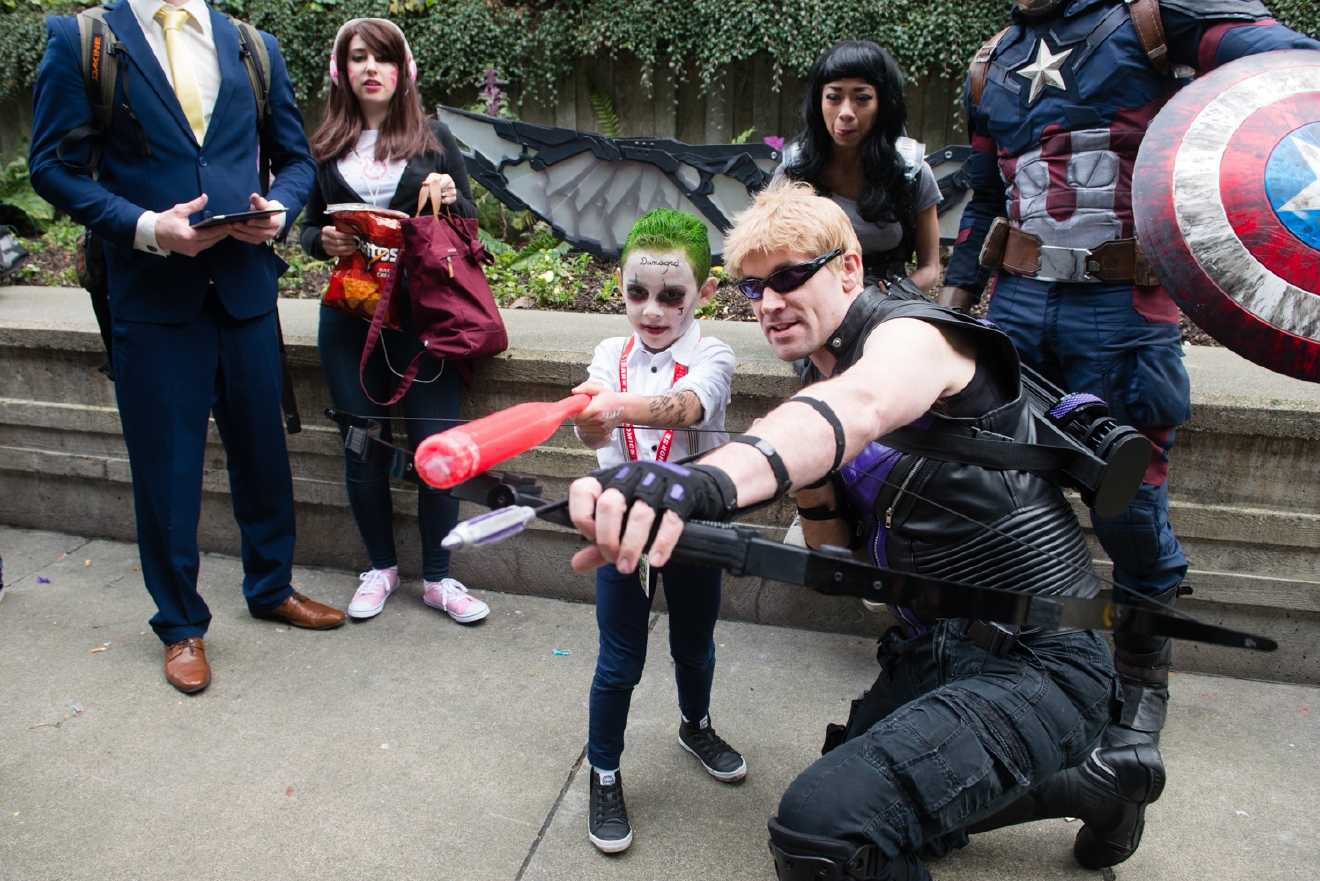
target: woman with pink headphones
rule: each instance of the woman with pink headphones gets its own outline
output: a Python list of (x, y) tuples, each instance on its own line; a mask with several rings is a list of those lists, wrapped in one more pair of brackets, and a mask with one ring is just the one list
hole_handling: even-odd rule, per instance
[[(318, 185), (306, 204), (301, 240), (304, 251), (320, 259), (350, 255), (356, 247), (353, 235), (336, 230), (326, 213), (327, 204), (360, 202), (414, 214), (421, 189), (434, 183), (444, 204), (461, 216), (477, 216), (459, 149), (446, 125), (426, 117), (416, 85), (417, 70), (404, 33), (394, 23), (379, 17), (349, 20), (337, 33), (330, 57), (330, 87), (325, 116), (312, 139), (312, 153), (318, 164)], [(318, 348), (333, 407), (379, 420), (389, 433), (389, 409), (372, 403), (362, 389), (363, 383), (377, 401), (390, 398), (397, 367), (407, 365), (422, 346), (412, 322), (412, 311), (404, 276), (396, 290), (401, 331), (385, 330), (359, 381), (359, 364), (370, 324), (348, 313), (324, 307), (320, 311)], [(346, 454), (346, 491), (372, 567), (364, 574), (346, 613), (353, 618), (368, 618), (379, 614), (399, 583), (389, 474)], [(487, 617), (489, 607), (449, 575), (449, 554), (440, 543), (457, 522), (458, 502), (426, 486), (418, 498), (423, 577), (423, 601), (465, 624)], [(402, 401), (410, 447), (448, 427), (458, 418), (462, 382), (459, 365), (428, 359)]]

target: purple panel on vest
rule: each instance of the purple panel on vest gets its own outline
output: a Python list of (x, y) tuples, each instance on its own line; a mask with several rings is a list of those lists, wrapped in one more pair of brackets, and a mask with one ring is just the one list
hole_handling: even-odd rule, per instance
[(886, 487), (889, 475), (902, 454), (895, 450), (872, 442), (867, 444), (858, 456), (843, 465), (840, 471), (846, 490), (848, 503), (864, 520), (870, 533), (868, 543), (871, 548), (874, 561), (877, 565), (888, 566), (884, 545), (885, 527), (877, 518), (875, 508), (877, 498)]

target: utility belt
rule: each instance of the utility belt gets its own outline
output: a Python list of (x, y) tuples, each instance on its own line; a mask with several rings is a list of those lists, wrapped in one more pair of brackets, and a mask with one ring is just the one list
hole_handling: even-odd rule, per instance
[(1012, 226), (1006, 217), (997, 217), (985, 239), (979, 258), (980, 265), (992, 270), (1004, 269), (1017, 275), (1043, 280), (1082, 283), (1128, 282), (1144, 286), (1159, 285), (1160, 281), (1149, 265), (1140, 242), (1135, 237), (1105, 242), (1091, 249), (1046, 245), (1040, 237)]

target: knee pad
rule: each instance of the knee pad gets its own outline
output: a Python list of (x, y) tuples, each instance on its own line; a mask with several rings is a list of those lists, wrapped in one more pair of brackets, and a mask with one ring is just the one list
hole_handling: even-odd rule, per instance
[[(775, 817), (767, 821), (770, 835), (769, 846), (774, 862), (777, 878), (782, 881), (874, 881), (889, 864), (876, 845), (858, 846), (842, 840), (796, 833), (782, 826)], [(894, 875), (895, 881), (906, 881), (907, 873), (904, 869), (901, 877)]]

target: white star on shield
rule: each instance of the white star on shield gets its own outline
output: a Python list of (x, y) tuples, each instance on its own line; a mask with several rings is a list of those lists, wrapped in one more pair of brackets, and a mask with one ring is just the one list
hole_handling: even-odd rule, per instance
[(1058, 54), (1053, 54), (1042, 38), (1039, 44), (1035, 60), (1014, 72), (1032, 81), (1028, 100), (1029, 104), (1033, 103), (1047, 85), (1066, 91), (1066, 86), (1061, 70), (1062, 65), (1071, 53), (1072, 49), (1067, 49)]
[(1292, 142), (1310, 168), (1316, 179), (1279, 208), (1279, 210), (1300, 213), (1320, 210), (1320, 147), (1294, 136)]

